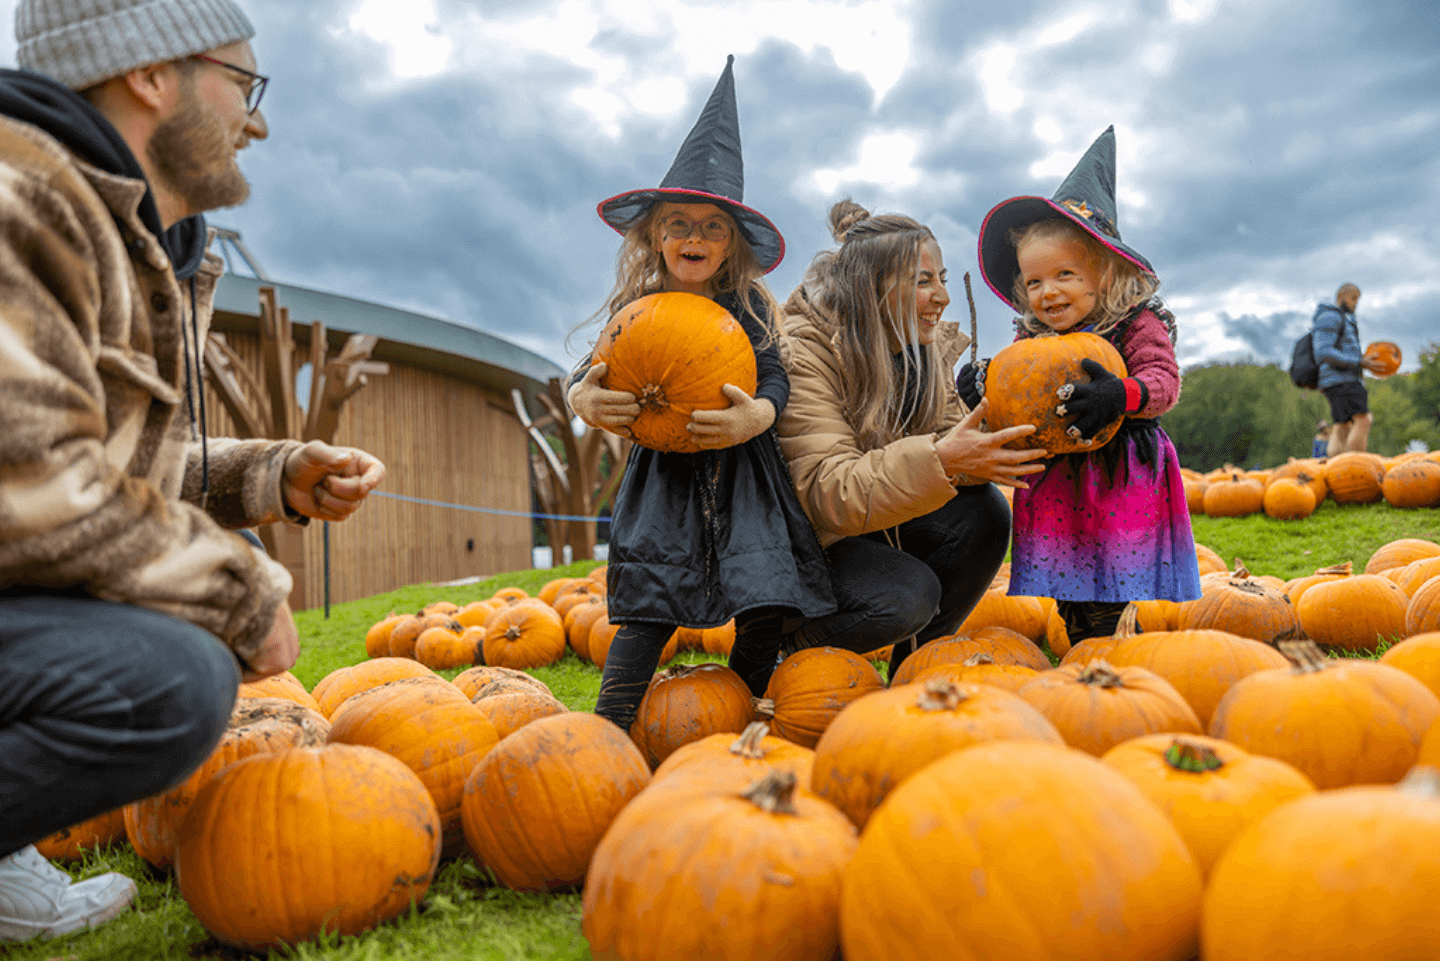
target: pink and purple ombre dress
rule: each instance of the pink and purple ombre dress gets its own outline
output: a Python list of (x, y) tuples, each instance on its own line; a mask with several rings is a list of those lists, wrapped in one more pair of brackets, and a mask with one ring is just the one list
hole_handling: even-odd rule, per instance
[(1200, 596), (1198, 565), (1176, 448), (1154, 419), (1174, 405), (1180, 394), (1180, 374), (1167, 328), (1165, 308), (1154, 302), (1136, 311), (1106, 336), (1125, 358), (1130, 377), (1144, 381), (1150, 400), (1142, 410), (1130, 415), (1116, 437), (1096, 453), (1055, 457), (1030, 489), (1015, 490), (1010, 595), (1051, 597), (1070, 601), (1193, 600)]

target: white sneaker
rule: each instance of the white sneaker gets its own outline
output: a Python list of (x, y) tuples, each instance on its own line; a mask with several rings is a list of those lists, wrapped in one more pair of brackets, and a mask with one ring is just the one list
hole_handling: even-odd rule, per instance
[(31, 845), (0, 860), (0, 943), (27, 941), (36, 937), (51, 938), (98, 925), (115, 917), (132, 903), (138, 890), (134, 881), (115, 872), (72, 883), (69, 875), (52, 864)]

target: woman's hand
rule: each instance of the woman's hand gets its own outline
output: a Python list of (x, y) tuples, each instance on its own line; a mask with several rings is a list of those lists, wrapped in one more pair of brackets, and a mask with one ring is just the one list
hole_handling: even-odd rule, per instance
[(1047, 453), (1042, 449), (1013, 450), (1006, 448), (1005, 444), (1033, 433), (1037, 429), (1032, 425), (1020, 425), (992, 433), (983, 432), (979, 427), (988, 408), (988, 400), (982, 400), (978, 406), (937, 442), (936, 449), (947, 477), (964, 474), (1006, 486), (1029, 488), (1020, 478), (1045, 470), (1045, 464), (1035, 463)]
[(702, 449), (722, 449), (743, 443), (759, 435), (775, 422), (776, 414), (774, 406), (769, 400), (752, 398), (740, 388), (730, 384), (722, 386), (722, 393), (733, 402), (729, 408), (717, 410), (693, 410), (688, 430)]
[(602, 362), (591, 366), (582, 380), (571, 386), (566, 398), (572, 411), (585, 423), (592, 428), (609, 430), (613, 432), (634, 422), (640, 411), (636, 396), (628, 392), (604, 389), (600, 383), (608, 369), (608, 365)]

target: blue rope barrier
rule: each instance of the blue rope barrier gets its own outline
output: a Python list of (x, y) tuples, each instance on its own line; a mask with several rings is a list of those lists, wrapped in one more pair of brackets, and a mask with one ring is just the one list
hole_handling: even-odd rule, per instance
[(479, 507), (444, 502), (390, 493), (376, 490), (371, 492), (371, 496), (430, 506), (460, 510), (468, 512), (535, 519), (587, 522), (592, 521), (609, 523), (612, 518), (608, 516), (588, 516), (544, 514)]

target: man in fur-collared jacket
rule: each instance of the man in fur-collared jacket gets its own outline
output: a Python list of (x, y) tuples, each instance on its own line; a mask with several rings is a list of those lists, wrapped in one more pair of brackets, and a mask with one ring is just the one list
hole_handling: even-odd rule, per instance
[(179, 783), (208, 756), (227, 724), (238, 681), (276, 673), (293, 665), (299, 644), (284, 600), (292, 584), (286, 571), (232, 530), (280, 520), (344, 519), (383, 478), (384, 466), (365, 452), (315, 443), (228, 440), (204, 437), (202, 359), (221, 262), (210, 254), (202, 211), (242, 203), (249, 192), (235, 154), (268, 133), (258, 102), (267, 81), (256, 72), (249, 21), (231, 0), (21, 0), (16, 12), (19, 70), (0, 70), (0, 610), (0, 943), (54, 936), (109, 920), (134, 898), (134, 882), (113, 873), (74, 884), (35, 851), (34, 840)]

